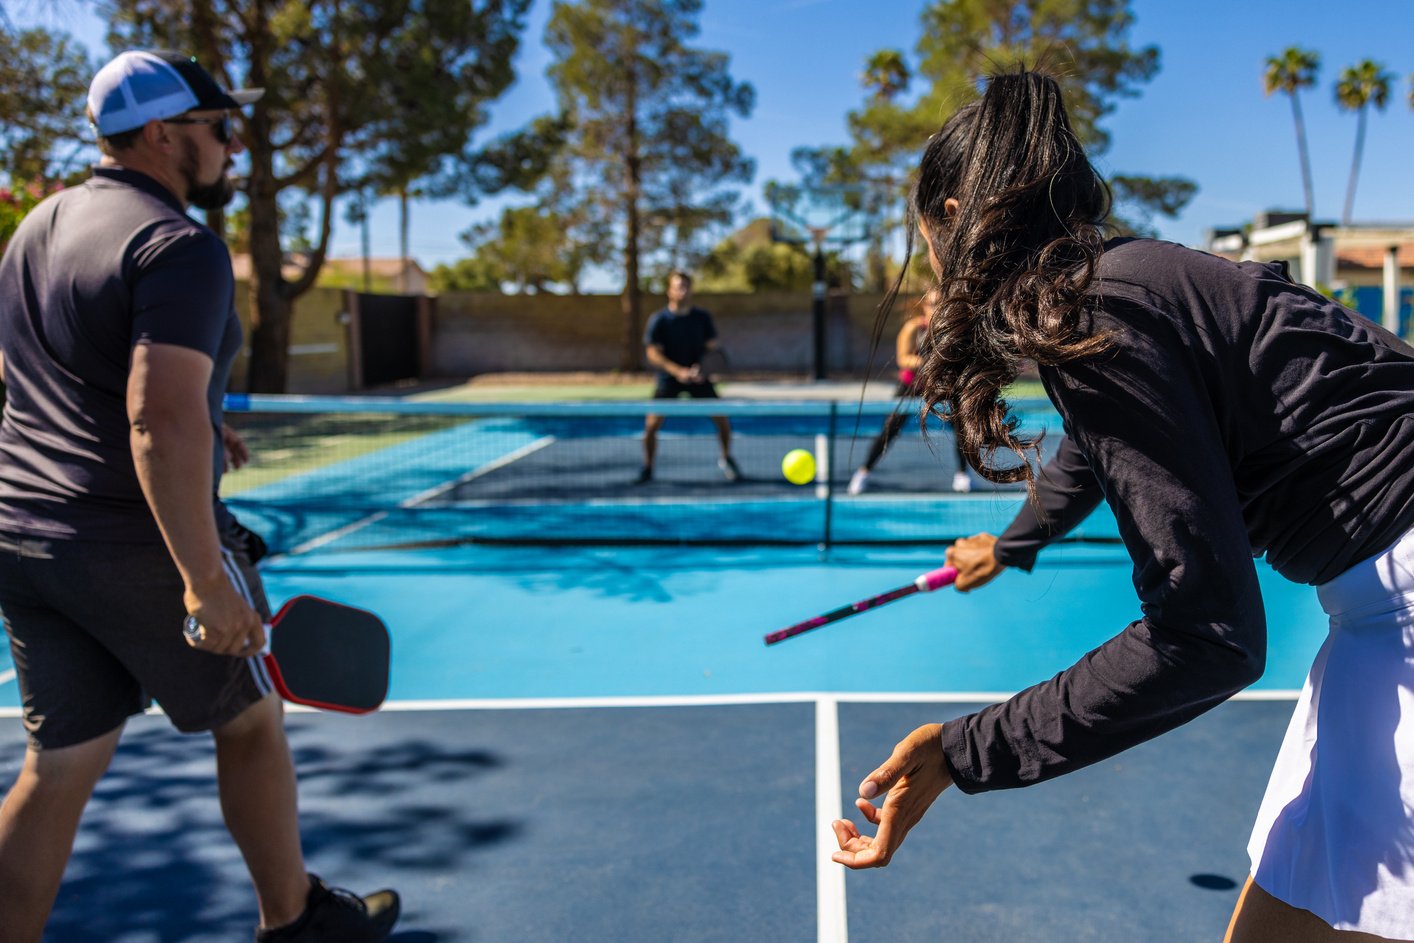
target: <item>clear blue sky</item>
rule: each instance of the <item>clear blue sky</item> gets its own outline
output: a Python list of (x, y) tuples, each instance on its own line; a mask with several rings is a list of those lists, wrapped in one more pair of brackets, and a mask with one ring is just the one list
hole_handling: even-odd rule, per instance
[[(1355, 211), (1356, 221), (1414, 221), (1414, 110), (1408, 106), (1409, 77), (1414, 71), (1414, 3), (1404, 0), (1135, 0), (1134, 45), (1157, 44), (1163, 68), (1137, 99), (1125, 100), (1106, 124), (1114, 143), (1098, 163), (1104, 172), (1186, 176), (1199, 183), (1199, 193), (1179, 220), (1160, 223), (1164, 238), (1199, 245), (1208, 227), (1243, 223), (1265, 208), (1300, 208), (1302, 194), (1289, 101), (1261, 94), (1263, 59), (1292, 44), (1313, 48), (1323, 57), (1318, 87), (1303, 94), (1311, 150), (1318, 217), (1336, 219), (1342, 208), (1357, 119), (1334, 106), (1332, 86), (1341, 68), (1371, 57), (1399, 76), (1386, 111), (1371, 115)], [(919, 36), (923, 0), (706, 0), (698, 45), (730, 53), (732, 75), (757, 87), (757, 107), (750, 118), (733, 123), (734, 138), (757, 162), (757, 176), (745, 196), (761, 212), (760, 183), (772, 178), (790, 179), (789, 151), (801, 144), (846, 143), (845, 113), (863, 101), (858, 79), (865, 58), (878, 48), (899, 47), (911, 55)], [(549, 58), (541, 43), (550, 0), (534, 0), (513, 89), (493, 107), (489, 135), (517, 127), (530, 117), (553, 110), (553, 98), (543, 77)], [(490, 216), (506, 201), (488, 201), (476, 209), (454, 204), (415, 204), (411, 252), (428, 267), (467, 254), (457, 237), (472, 221)], [(47, 21), (70, 27), (98, 55), (103, 28), (78, 0), (8, 0), (4, 5), (19, 22)], [(397, 212), (390, 202), (375, 211), (372, 239), (374, 255), (397, 255)], [(358, 255), (359, 233), (340, 219), (335, 233), (334, 254)]]

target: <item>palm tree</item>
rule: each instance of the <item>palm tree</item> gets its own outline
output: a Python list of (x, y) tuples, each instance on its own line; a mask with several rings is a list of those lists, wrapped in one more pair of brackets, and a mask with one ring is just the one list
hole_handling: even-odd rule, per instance
[(1301, 166), (1306, 210), (1308, 220), (1314, 220), (1314, 201), (1308, 147), (1306, 140), (1304, 124), (1297, 93), (1299, 89), (1313, 87), (1320, 64), (1319, 53), (1297, 47), (1289, 47), (1279, 55), (1267, 58), (1263, 76), (1264, 92), (1267, 96), (1277, 91), (1288, 94), (1291, 100)]
[(1395, 78), (1394, 74), (1384, 71), (1380, 63), (1367, 59), (1342, 71), (1335, 87), (1336, 102), (1342, 110), (1356, 111), (1358, 120), (1354, 153), (1342, 218), (1342, 225), (1350, 225), (1365, 136), (1368, 107), (1372, 105), (1382, 111), (1386, 105), (1391, 85)]

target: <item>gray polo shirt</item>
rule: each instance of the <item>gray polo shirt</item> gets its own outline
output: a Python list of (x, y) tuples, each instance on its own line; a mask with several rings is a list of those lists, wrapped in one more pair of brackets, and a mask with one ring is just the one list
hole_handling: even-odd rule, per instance
[(215, 439), (213, 455), (191, 456), (193, 462), (211, 462), (217, 483), (224, 465), (220, 436), (221, 402), (233, 360), (241, 345), (241, 329), (234, 310), (234, 285), (228, 250), (211, 230), (188, 217), (177, 198), (149, 176), (128, 169), (96, 167), (89, 181), (46, 199), (23, 220), (0, 263), (0, 348), (4, 357), (6, 400), (0, 428), (0, 532), (64, 539), (130, 542), (160, 542), (161, 536), (139, 486), (130, 450), (126, 395), (132, 349), (139, 344), (174, 344), (211, 356), (215, 367), (206, 396)]

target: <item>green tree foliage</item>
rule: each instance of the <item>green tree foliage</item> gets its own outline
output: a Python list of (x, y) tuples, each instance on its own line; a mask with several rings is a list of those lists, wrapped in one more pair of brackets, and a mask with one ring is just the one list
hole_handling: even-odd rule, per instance
[(474, 204), (483, 193), (496, 193), (510, 189), (530, 191), (538, 187), (560, 168), (556, 160), (565, 148), (570, 130), (569, 118), (563, 115), (537, 117), (522, 128), (496, 138), (466, 161), (465, 170), (452, 183), (459, 183), (459, 191), (466, 201)]
[(80, 155), (92, 145), (92, 137), (84, 113), (87, 88), (95, 68), (82, 46), (65, 34), (41, 28), (17, 30), (0, 27), (0, 164), (16, 180), (48, 181), (65, 177), (76, 169)]
[[(847, 115), (852, 144), (831, 165), (834, 182), (859, 182), (870, 188), (891, 223), (902, 221), (905, 198), (924, 142), (958, 108), (979, 96), (978, 78), (986, 73), (1021, 66), (1044, 67), (1061, 79), (1076, 132), (1092, 157), (1105, 152), (1111, 140), (1101, 124), (1123, 98), (1135, 97), (1160, 68), (1157, 47), (1132, 47), (1127, 38), (1134, 21), (1130, 0), (931, 0), (920, 15), (921, 30), (913, 61), (897, 50), (883, 50), (867, 58), (861, 82), (867, 96), (862, 106)], [(1128, 188), (1123, 212), (1138, 216), (1139, 224), (1119, 220), (1123, 229), (1144, 230), (1154, 215), (1175, 215), (1197, 189), (1193, 182), (1178, 178), (1162, 178)], [(869, 248), (868, 283), (879, 290), (890, 267), (880, 239)], [(1123, 179), (1134, 185), (1147, 179), (1131, 174)], [(1156, 203), (1145, 202), (1159, 192), (1167, 198)]]
[(855, 146), (872, 168), (897, 168), (900, 159), (911, 163), (926, 138), (957, 108), (978, 96), (977, 77), (999, 68), (1043, 64), (1060, 76), (1065, 87), (1068, 107), (1078, 135), (1092, 153), (1104, 152), (1110, 140), (1099, 122), (1116, 108), (1117, 98), (1138, 96), (1140, 86), (1155, 75), (1160, 65), (1156, 47), (1132, 48), (1126, 38), (1133, 21), (1129, 0), (935, 0), (924, 8), (915, 77), (925, 84), (910, 101), (904, 94), (909, 85), (890, 86), (886, 95), (876, 83), (864, 108), (849, 115)]
[(1314, 220), (1314, 198), (1308, 146), (1299, 96), (1300, 90), (1314, 86), (1320, 66), (1319, 53), (1294, 46), (1264, 60), (1263, 87), (1265, 95), (1281, 92), (1290, 98), (1301, 170), (1306, 213), (1309, 220)]
[[(559, 222), (553, 236), (556, 249), (585, 260), (584, 265), (597, 264), (610, 258), (604, 250), (604, 233), (593, 226), (593, 220), (559, 212), (556, 208), (569, 204), (563, 184), (563, 167), (555, 162), (564, 148), (569, 128), (563, 115), (537, 117), (520, 129), (500, 136), (468, 158), (458, 175), (443, 178), (438, 187), (445, 192), (455, 192), (472, 205), (484, 194), (514, 189), (540, 192), (541, 202), (530, 210), (531, 215), (551, 217)], [(518, 220), (530, 221), (524, 214), (507, 210), (497, 222), (475, 225), (460, 236), (475, 254), (448, 265), (438, 265), (429, 276), (435, 291), (502, 292), (508, 283), (520, 283), (501, 261), (520, 252), (541, 252), (542, 246), (513, 246), (516, 235), (539, 227), (517, 225)], [(578, 266), (564, 266), (563, 273), (575, 272), (567, 288), (577, 292)], [(546, 287), (543, 279), (535, 280), (539, 289)]]
[[(111, 21), (110, 44), (115, 49), (159, 46), (190, 50), (222, 82), (266, 88), (266, 96), (246, 111), (241, 136), (249, 151), (249, 244), (252, 263), (252, 352), (246, 386), (257, 393), (284, 390), (293, 301), (315, 284), (329, 247), (335, 200), (343, 193), (372, 185), (406, 185), (465, 156), (472, 133), (485, 122), (484, 104), (500, 95), (513, 80), (512, 57), (517, 48), (529, 0), (106, 0), (100, 5)], [(310, 198), (319, 212), (305, 269), (293, 280), (282, 276), (280, 205)]]
[(1159, 69), (1159, 50), (1153, 46), (1133, 48), (1126, 39), (1134, 21), (1129, 0), (936, 0), (923, 11), (918, 72), (932, 82), (919, 104), (936, 121), (977, 95), (976, 78), (987, 71), (1025, 64), (1044, 64), (1061, 77), (1067, 98), (1067, 107), (1078, 137), (1093, 154), (1106, 151), (1110, 139), (1099, 123), (1116, 108), (1118, 98), (1138, 96), (1141, 85), (1151, 80)]
[[(825, 242), (837, 247), (825, 253), (827, 281), (833, 285), (874, 288), (887, 280), (888, 260), (885, 251), (889, 205), (897, 199), (893, 189), (862, 180), (857, 155), (842, 147), (800, 147), (792, 151), (791, 162), (798, 175), (798, 183), (767, 181), (762, 193), (775, 216), (803, 247), (812, 242), (812, 234), (804, 230), (812, 224), (823, 224)], [(865, 272), (861, 273), (842, 256), (839, 246), (860, 242), (867, 244)]]
[(801, 245), (776, 241), (775, 227), (770, 219), (759, 217), (717, 244), (699, 264), (694, 288), (702, 292), (748, 292), (782, 290), (791, 291), (808, 291), (813, 279), (813, 264), (809, 255)]
[(496, 285), (509, 285), (519, 292), (541, 292), (556, 284), (567, 286), (572, 293), (576, 293), (585, 268), (595, 253), (591, 246), (575, 244), (568, 235), (566, 222), (555, 213), (532, 206), (505, 209), (496, 223), (475, 226), (461, 237), (475, 248), (475, 259), (481, 271), (493, 275)]
[(612, 221), (624, 272), (623, 310), (625, 321), (622, 367), (636, 369), (642, 354), (642, 267), (645, 257), (655, 252), (681, 261), (707, 230), (729, 220), (737, 196), (727, 185), (750, 180), (755, 167), (729, 138), (729, 116), (748, 116), (754, 104), (754, 88), (731, 79), (727, 54), (694, 48), (688, 43), (698, 35), (702, 0), (559, 0), (553, 8), (544, 39), (555, 60), (548, 71), (568, 130), (553, 181), (552, 208), (565, 217), (595, 216)]
[(874, 99), (880, 101), (892, 101), (907, 90), (911, 77), (911, 71), (901, 50), (887, 49), (875, 52), (866, 61), (864, 73), (861, 77), (861, 83), (871, 94)]
[(451, 265), (440, 264), (434, 268), (429, 277), (432, 290), (439, 293), (456, 292), (479, 292), (500, 293), (503, 289), (499, 276), (501, 274), (478, 257), (474, 256), (459, 260)]
[(1175, 216), (1196, 194), (1197, 186), (1193, 182), (1182, 178), (1153, 178), (1140, 176), (1116, 175), (1109, 180), (1121, 233), (1153, 237), (1158, 233), (1151, 223), (1155, 214)]
[[(808, 292), (812, 287), (814, 267), (812, 258), (802, 246), (784, 243), (741, 246), (725, 240), (712, 250), (701, 264), (694, 288), (704, 293), (783, 291)], [(827, 254), (827, 263), (835, 274), (834, 285), (841, 279), (848, 280), (851, 274), (848, 263), (832, 252)]]
[(17, 181), (10, 187), (0, 187), (0, 253), (3, 253), (23, 217), (46, 197), (63, 188), (62, 184), (54, 183), (49, 184), (39, 181), (31, 181), (23, 183)]
[[(475, 203), (480, 194), (515, 189), (533, 193), (537, 199), (533, 205), (503, 212), (498, 221), (474, 226), (460, 236), (477, 254), (453, 267), (462, 273), (463, 290), (500, 291), (509, 286), (519, 290), (546, 290), (553, 284), (577, 294), (585, 270), (612, 262), (614, 237), (612, 222), (594, 198), (578, 189), (573, 163), (567, 157), (570, 122), (564, 114), (538, 117), (522, 128), (494, 140), (471, 160), (461, 190), (466, 201)], [(525, 264), (525, 274), (515, 270)]]
[(777, 244), (755, 246), (748, 250), (743, 261), (743, 271), (746, 282), (751, 291), (785, 290), (807, 290), (813, 281), (813, 262), (799, 245)]
[(1354, 151), (1342, 216), (1342, 225), (1351, 225), (1354, 202), (1365, 138), (1367, 115), (1370, 106), (1382, 111), (1387, 103), (1391, 85), (1396, 77), (1384, 69), (1382, 64), (1366, 59), (1342, 70), (1335, 86), (1336, 103), (1342, 110), (1353, 111), (1357, 113), (1357, 127)]

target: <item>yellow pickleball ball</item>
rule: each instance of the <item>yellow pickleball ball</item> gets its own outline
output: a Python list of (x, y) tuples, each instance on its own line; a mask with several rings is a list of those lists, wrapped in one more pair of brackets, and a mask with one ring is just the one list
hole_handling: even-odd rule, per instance
[(816, 471), (815, 459), (812, 453), (803, 449), (794, 449), (787, 453), (782, 460), (782, 472), (785, 478), (790, 482), (797, 485), (804, 485), (809, 483), (814, 479)]

